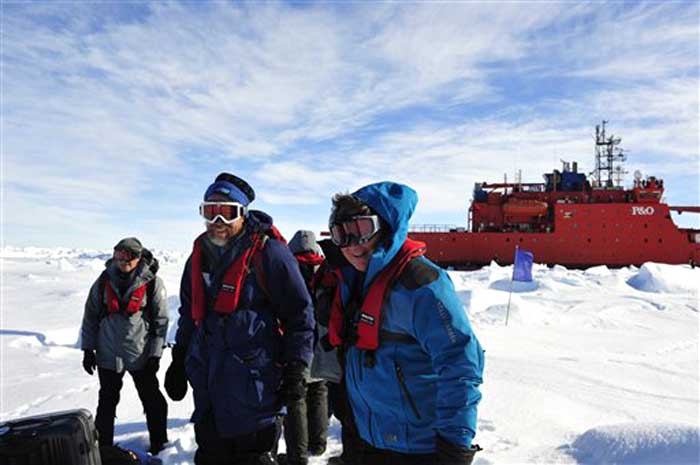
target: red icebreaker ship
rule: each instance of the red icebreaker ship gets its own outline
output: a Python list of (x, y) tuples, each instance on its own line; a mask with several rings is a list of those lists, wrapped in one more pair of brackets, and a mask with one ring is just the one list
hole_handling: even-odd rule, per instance
[(602, 126), (596, 126), (596, 166), (589, 181), (586, 175), (578, 172), (577, 163), (563, 162), (563, 168), (544, 175), (545, 183), (476, 183), (466, 228), (427, 225), (413, 227), (410, 238), (427, 243), (427, 257), (444, 267), (473, 268), (488, 264), (493, 260), (502, 265), (512, 264), (515, 246), (532, 252), (536, 263), (582, 268), (598, 265), (615, 267), (641, 264), (648, 262), (700, 265), (700, 229), (681, 229), (671, 219), (671, 211), (700, 213), (700, 206), (669, 206), (663, 201), (664, 181), (649, 175), (645, 180), (639, 172), (634, 173), (634, 185), (628, 190), (619, 185), (624, 172), (622, 164), (626, 157), (619, 145), (622, 139), (606, 136), (604, 120)]

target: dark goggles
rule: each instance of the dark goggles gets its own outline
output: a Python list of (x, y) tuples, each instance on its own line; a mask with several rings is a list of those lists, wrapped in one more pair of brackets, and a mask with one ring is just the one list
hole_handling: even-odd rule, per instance
[(247, 210), (246, 207), (239, 203), (235, 202), (202, 202), (199, 207), (199, 213), (204, 218), (207, 223), (214, 223), (218, 220), (220, 220), (226, 224), (230, 224), (240, 217), (245, 215)]
[(330, 225), (330, 234), (332, 242), (339, 247), (346, 247), (352, 244), (363, 244), (370, 240), (380, 229), (380, 223), (378, 215), (370, 215), (366, 216), (356, 216), (344, 222)]
[(140, 257), (140, 254), (132, 251), (123, 249), (118, 249), (120, 250), (115, 250), (113, 254), (113, 258), (118, 261), (130, 261)]

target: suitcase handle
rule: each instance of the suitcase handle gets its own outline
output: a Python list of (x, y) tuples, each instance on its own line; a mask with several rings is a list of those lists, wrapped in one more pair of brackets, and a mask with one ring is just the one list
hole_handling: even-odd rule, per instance
[(26, 427), (43, 426), (50, 425), (53, 421), (50, 419), (38, 419), (34, 418), (32, 419), (21, 420), (14, 422), (8, 422), (7, 425), (11, 430), (26, 428)]

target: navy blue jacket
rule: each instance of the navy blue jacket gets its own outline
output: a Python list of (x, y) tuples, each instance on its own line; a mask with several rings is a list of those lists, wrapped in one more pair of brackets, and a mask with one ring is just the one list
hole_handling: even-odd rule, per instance
[[(411, 454), (435, 453), (436, 434), (452, 443), (469, 447), (476, 432), (477, 405), (482, 397), (478, 387), (482, 382), (484, 361), (482, 348), (472, 330), (464, 309), (446, 272), (422, 256), (403, 273), (422, 268), (422, 279), (399, 279), (383, 305), (379, 348), (374, 352), (375, 366), (366, 366), (367, 353), (352, 345), (347, 347), (345, 361), (345, 377), (350, 400), (360, 436), (375, 447)], [(400, 184), (383, 182), (367, 186), (352, 194), (374, 209), (389, 225), (392, 236), (377, 247), (370, 260), (361, 292), (365, 295), (372, 281), (392, 260), (406, 239), (409, 219), (417, 203), (417, 195), (411, 188)], [(344, 277), (340, 292), (345, 304), (351, 299), (351, 286), (359, 275), (350, 265), (341, 268)], [(392, 334), (392, 339), (382, 338), (387, 332)]]
[[(191, 312), (191, 255), (186, 264), (181, 283), (180, 294), (181, 304), (175, 343), (188, 348), (185, 365), (188, 378), (193, 390), (195, 408), (191, 421), (198, 423), (208, 414), (213, 415), (219, 435), (226, 437), (257, 431), (273, 423), (283, 409), (278, 393), (284, 363), (299, 360), (309, 366), (312, 357), (315, 325), (312, 302), (302, 277), (296, 260), (284, 243), (272, 238), (268, 239), (263, 250), (262, 260), (264, 288), (257, 281), (256, 273), (250, 272), (243, 283), (238, 309), (227, 317), (213, 311), (213, 304), (225, 272), (238, 256), (250, 246), (252, 233), (271, 228), (272, 219), (260, 211), (249, 211), (244, 232), (229, 245), (217, 263), (203, 268), (207, 306), (206, 317), (199, 326), (195, 326)], [(280, 325), (284, 331), (282, 336), (279, 331)]]

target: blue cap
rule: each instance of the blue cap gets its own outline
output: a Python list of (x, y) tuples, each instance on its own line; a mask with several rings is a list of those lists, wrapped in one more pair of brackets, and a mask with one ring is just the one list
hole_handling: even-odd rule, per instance
[(245, 206), (249, 204), (251, 200), (243, 191), (233, 184), (226, 181), (221, 180), (215, 182), (208, 187), (204, 195), (204, 199), (205, 201), (214, 194), (220, 194), (226, 196), (232, 201), (237, 202)]

